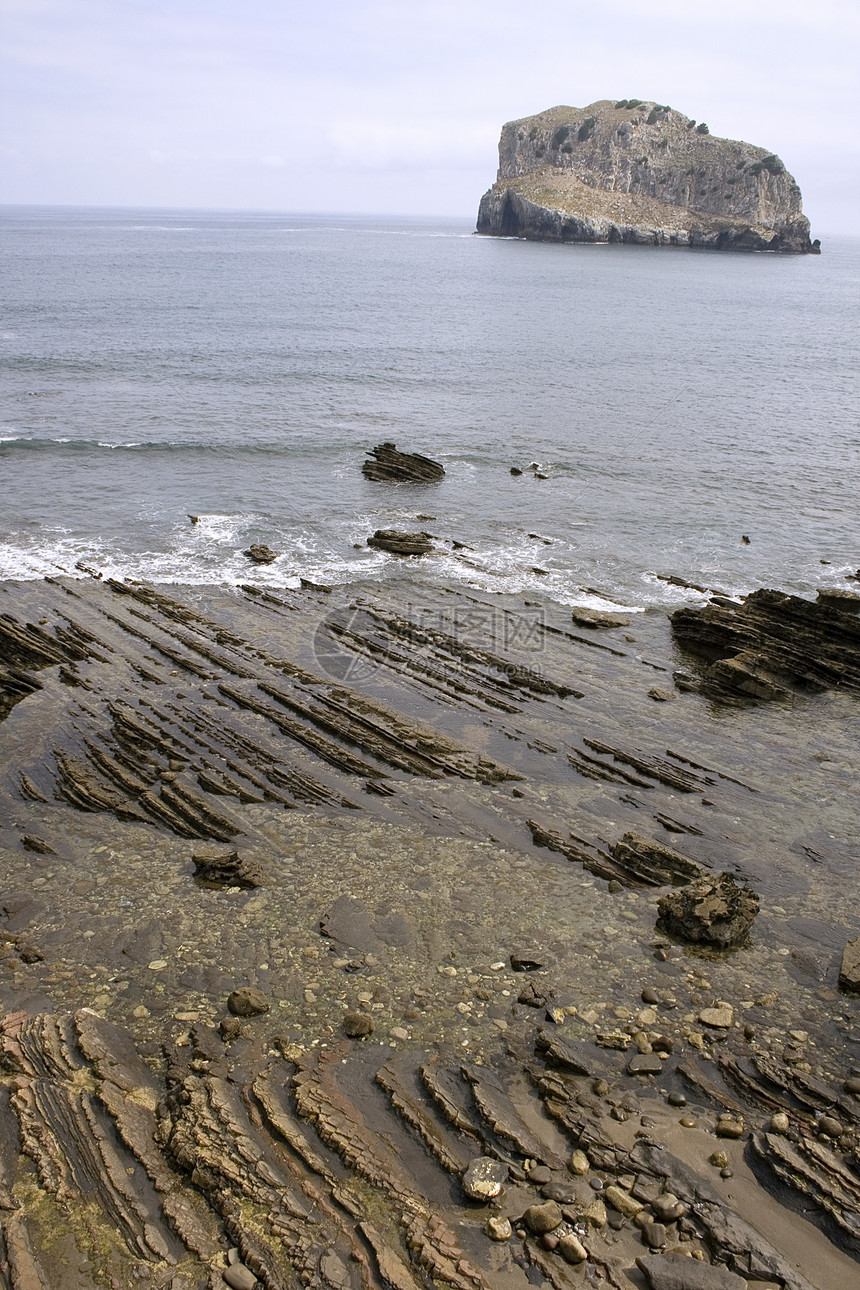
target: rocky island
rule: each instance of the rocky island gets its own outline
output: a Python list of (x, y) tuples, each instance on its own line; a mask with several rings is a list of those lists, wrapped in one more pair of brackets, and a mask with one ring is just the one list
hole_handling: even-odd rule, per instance
[(584, 108), (558, 106), (504, 125), (499, 142), (499, 168), (496, 182), (480, 201), (477, 233), (542, 241), (621, 243), (818, 254), (821, 243), (810, 240), (809, 222), (802, 212), (800, 188), (781, 160), (764, 148), (711, 135), (708, 127), (665, 105), (634, 99), (596, 102)]

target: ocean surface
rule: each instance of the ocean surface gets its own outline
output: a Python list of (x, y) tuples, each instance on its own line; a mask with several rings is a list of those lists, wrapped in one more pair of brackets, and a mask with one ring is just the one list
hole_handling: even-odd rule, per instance
[[(860, 409), (857, 332), (860, 298), (860, 240), (826, 240), (821, 258), (608, 246), (558, 246), (474, 237), (471, 222), (174, 211), (5, 208), (0, 225), (2, 400), (0, 407), (0, 578), (92, 571), (164, 582), (297, 584), (299, 576), (326, 583), (404, 578), (544, 596), (567, 604), (669, 605), (696, 595), (660, 579), (670, 575), (733, 595), (768, 585), (809, 595), (860, 567)], [(442, 461), (447, 478), (425, 487), (368, 483), (359, 469), (369, 447), (386, 440)], [(365, 540), (376, 528), (422, 529), (439, 539), (435, 554), (409, 562), (367, 549)], [(241, 552), (255, 541), (284, 553), (273, 565), (253, 567)]]

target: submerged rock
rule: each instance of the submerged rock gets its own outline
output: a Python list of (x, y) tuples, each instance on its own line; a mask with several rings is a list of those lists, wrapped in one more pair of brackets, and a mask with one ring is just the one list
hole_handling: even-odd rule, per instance
[(409, 454), (398, 451), (394, 443), (387, 442), (370, 449), (370, 457), (362, 466), (362, 474), (370, 480), (396, 482), (435, 482), (445, 477), (445, 471), (441, 464), (431, 459), (418, 454)]
[(419, 556), (429, 553), (433, 548), (433, 543), (429, 535), (425, 533), (409, 533), (393, 530), (376, 530), (372, 536), (367, 539), (367, 545), (372, 548), (384, 550), (392, 554), (403, 556)]
[(724, 948), (738, 944), (747, 934), (758, 912), (759, 898), (750, 888), (738, 883), (728, 872), (716, 876), (706, 876), (661, 898), (658, 903), (658, 926), (685, 941)]
[(762, 147), (711, 136), (708, 127), (667, 106), (652, 102), (603, 100), (582, 109), (560, 106), (505, 124), (500, 135), (498, 180), (481, 200), (477, 224), (478, 233), (543, 241), (625, 243), (804, 253), (820, 251), (820, 243), (810, 241), (809, 222), (802, 213), (800, 189), (779, 158)]
[(233, 849), (217, 848), (195, 849), (192, 855), (192, 860), (195, 867), (194, 879), (201, 885), (221, 888), (226, 887), (235, 887), (251, 889), (261, 886), (264, 881), (263, 872), (257, 863)]

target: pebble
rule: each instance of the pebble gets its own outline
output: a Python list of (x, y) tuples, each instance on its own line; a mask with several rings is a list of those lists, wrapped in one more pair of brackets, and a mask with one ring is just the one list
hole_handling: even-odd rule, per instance
[(604, 1195), (611, 1206), (626, 1217), (633, 1217), (643, 1208), (642, 1204), (627, 1192), (616, 1185), (612, 1184), (604, 1189)]
[(641, 993), (641, 998), (643, 1002), (649, 1005), (657, 1005), (660, 1001), (660, 997), (657, 991), (653, 988), (649, 986), (643, 989)]
[(732, 1007), (727, 1004), (721, 1004), (716, 1007), (703, 1009), (698, 1016), (698, 1020), (709, 1027), (727, 1029), (732, 1026), (734, 1013)]
[(642, 1226), (642, 1233), (645, 1243), (653, 1250), (660, 1249), (666, 1244), (667, 1238), (667, 1231), (663, 1224), (658, 1222), (646, 1221)]
[(673, 1091), (668, 1094), (667, 1100), (669, 1104), (674, 1107), (685, 1107), (687, 1099), (683, 1093)]
[(662, 1061), (659, 1055), (638, 1053), (631, 1058), (627, 1066), (627, 1073), (633, 1075), (640, 1075), (649, 1076), (658, 1074), (662, 1072)]
[(513, 1234), (513, 1230), (510, 1222), (507, 1218), (493, 1215), (488, 1219), (484, 1229), (487, 1236), (491, 1239), (498, 1242), (502, 1242), (510, 1240)]
[(255, 987), (241, 987), (231, 992), (227, 1000), (227, 1006), (230, 1012), (235, 1016), (247, 1017), (261, 1015), (269, 1011), (270, 1005), (268, 1001), (261, 991)]
[(676, 1221), (687, 1213), (687, 1208), (674, 1193), (666, 1192), (655, 1198), (651, 1203), (651, 1208), (661, 1223), (667, 1223)]
[(605, 1205), (602, 1199), (597, 1195), (583, 1210), (581, 1215), (576, 1216), (583, 1220), (588, 1224), (596, 1228), (602, 1228), (606, 1226), (607, 1222), (607, 1213)]
[(393, 1027), (390, 1033), (392, 1038), (401, 1041), (409, 1039), (409, 1031), (402, 1027)]
[(565, 1233), (558, 1241), (558, 1252), (569, 1264), (580, 1264), (589, 1258), (587, 1250), (580, 1240), (572, 1233)]
[(562, 1224), (563, 1218), (562, 1212), (556, 1202), (550, 1200), (540, 1204), (529, 1206), (523, 1216), (523, 1221), (528, 1229), (537, 1236), (550, 1232)]
[(771, 1118), (768, 1126), (771, 1131), (776, 1133), (785, 1134), (788, 1130), (790, 1126), (789, 1116), (783, 1112), (777, 1112)]
[(717, 1136), (722, 1138), (737, 1139), (741, 1138), (745, 1131), (745, 1127), (742, 1121), (737, 1120), (733, 1118), (723, 1118), (721, 1117), (717, 1123), (715, 1130)]
[(709, 1158), (709, 1162), (712, 1166), (722, 1168), (727, 1167), (728, 1163), (728, 1155), (723, 1151), (714, 1151)]
[(535, 1165), (529, 1172), (529, 1180), (534, 1184), (538, 1186), (549, 1184), (552, 1180), (552, 1173), (546, 1166), (540, 1165)]
[(697, 1120), (691, 1115), (685, 1115), (680, 1118), (679, 1122), (682, 1127), (689, 1128), (697, 1128)]
[[(464, 1172), (462, 1179), (463, 1190), (472, 1200), (485, 1201), (495, 1198), (499, 1195), (508, 1176), (508, 1167), (493, 1158), (484, 1156), (472, 1159)], [(506, 1237), (493, 1239), (509, 1239), (510, 1229)]]
[(577, 1149), (572, 1152), (568, 1162), (568, 1168), (571, 1173), (578, 1176), (584, 1176), (588, 1171), (590, 1167), (590, 1163), (586, 1154), (581, 1149)]
[(254, 1273), (245, 1265), (237, 1262), (228, 1267), (222, 1274), (224, 1282), (233, 1290), (253, 1290), (257, 1285), (257, 1279)]
[(344, 1032), (349, 1038), (362, 1038), (371, 1034), (373, 1030), (373, 1022), (367, 1014), (362, 1012), (350, 1012), (344, 1016), (342, 1024)]
[(839, 1120), (832, 1116), (826, 1115), (821, 1117), (818, 1123), (819, 1132), (831, 1138), (839, 1138), (844, 1131), (843, 1127)]
[(602, 1191), (604, 1187), (603, 1181), (595, 1175), (588, 1178), (588, 1183), (591, 1188), (596, 1191)]
[(855, 1096), (860, 1095), (860, 1078), (852, 1077), (845, 1080), (843, 1087), (845, 1091)]

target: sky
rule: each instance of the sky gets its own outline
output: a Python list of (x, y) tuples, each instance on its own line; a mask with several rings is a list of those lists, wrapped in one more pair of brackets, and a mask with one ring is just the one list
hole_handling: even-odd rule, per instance
[(658, 5), (651, 0), (500, 0), (232, 0), (0, 0), (0, 203), (135, 206), (452, 216), (474, 219), (480, 197), (495, 178), (501, 124), (561, 103), (581, 108), (598, 99), (652, 98), (709, 124), (712, 134), (746, 140), (779, 154), (800, 185), (814, 236), (860, 232), (860, 3), (850, 0), (700, 0)]

